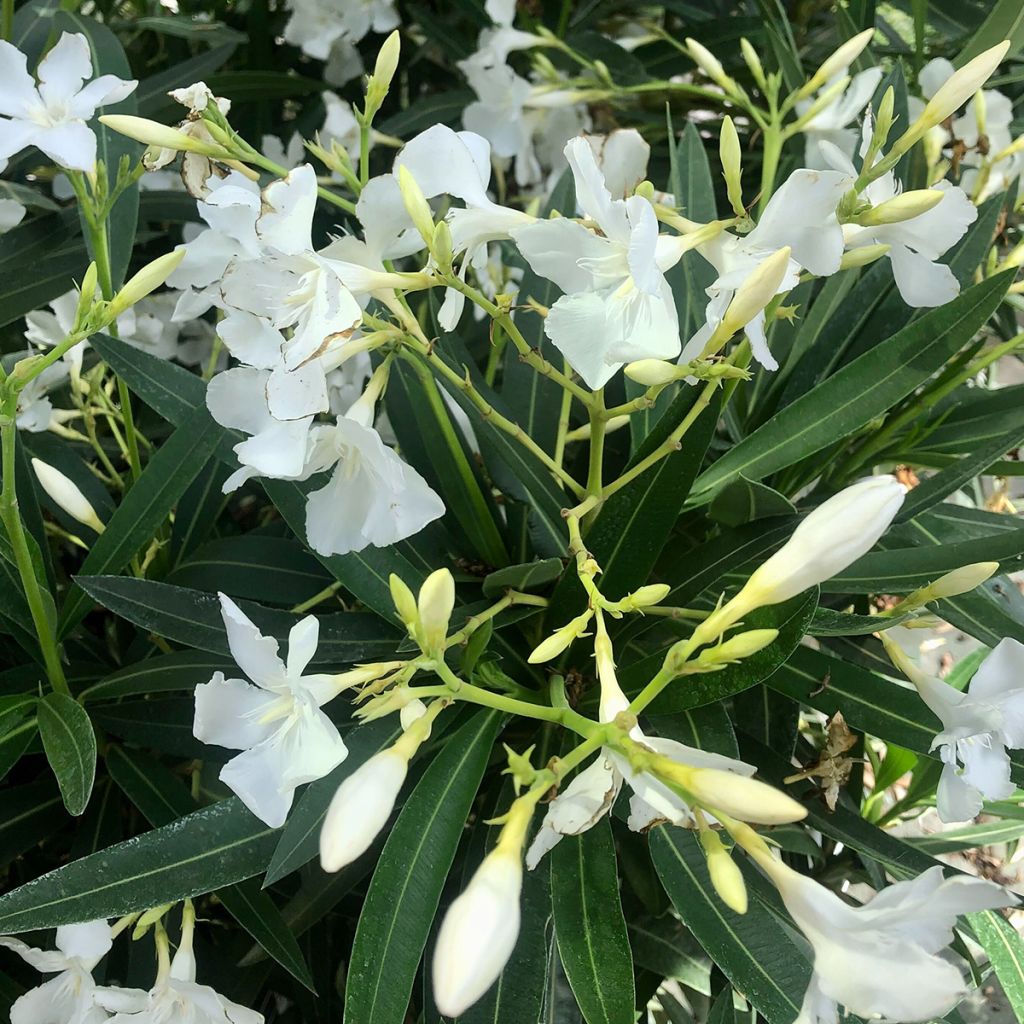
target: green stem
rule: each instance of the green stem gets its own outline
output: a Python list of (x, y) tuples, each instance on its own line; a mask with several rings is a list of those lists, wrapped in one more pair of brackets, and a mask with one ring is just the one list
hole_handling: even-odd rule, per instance
[(782, 149), (782, 130), (776, 115), (773, 110), (773, 116), (764, 133), (762, 172), (761, 179), (758, 212), (763, 212), (774, 190), (775, 181)]
[[(586, 487), (586, 497), (601, 498), (603, 493), (603, 463), (606, 427), (604, 392), (602, 388), (593, 394), (594, 402), (589, 406), (590, 428), (588, 475)], [(593, 518), (598, 512), (599, 506), (587, 514), (588, 520)]]
[(13, 36), (14, 8), (14, 0), (3, 0), (2, 11), (2, 24), (0, 24), (0, 35), (5, 40), (10, 41)]
[(15, 557), (15, 562), (33, 621), (50, 684), (55, 692), (70, 695), (62, 665), (56, 635), (36, 574), (19, 509), (16, 486), (17, 402), (17, 390), (11, 389), (5, 398), (0, 415), (0, 446), (2, 450), (2, 490), (0, 494), (0, 515)]
[(664, 458), (680, 449), (680, 443), (682, 438), (709, 404), (719, 382), (711, 379), (705, 386), (693, 407), (675, 430), (649, 455), (606, 487), (603, 492), (603, 498), (606, 499), (630, 483)]

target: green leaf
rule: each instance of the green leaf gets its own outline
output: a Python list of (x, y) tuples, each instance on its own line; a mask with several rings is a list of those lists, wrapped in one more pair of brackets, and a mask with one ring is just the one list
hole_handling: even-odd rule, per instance
[(702, 994), (709, 995), (711, 966), (709, 958), (693, 937), (681, 923), (669, 913), (657, 919), (642, 918), (629, 920), (628, 927), (633, 959), (637, 966), (652, 971), (662, 977), (676, 980)]
[(257, 819), (234, 797), (194, 812), (180, 820), (59, 868), (0, 896), (0, 932), (15, 933), (104, 918), (112, 918), (206, 893), (259, 874), (269, 860), (278, 832)]
[(635, 1020), (632, 954), (620, 900), (617, 865), (610, 821), (606, 816), (581, 835), (565, 837), (551, 852), (551, 895), (556, 937), (560, 957), (574, 994), (587, 1024), (631, 1024)]
[(345, 1018), (370, 1024), (404, 1024), (415, 976), (464, 825), (488, 760), (502, 716), (494, 712), (478, 712), (445, 743), (412, 792), (388, 838), (364, 901), (352, 948), (345, 993)]
[(1024, 820), (993, 820), (979, 824), (923, 836), (909, 836), (906, 840), (909, 844), (932, 856), (954, 853), (989, 846), (1013, 842), (1024, 836)]
[(796, 508), (784, 495), (762, 483), (749, 480), (741, 474), (738, 478), (721, 489), (710, 503), (708, 513), (711, 518), (728, 526), (738, 526), (773, 516), (796, 515)]
[(133, 23), (136, 28), (147, 29), (160, 34), (181, 38), (208, 45), (244, 42), (249, 36), (218, 21), (192, 20), (185, 16), (150, 16), (135, 19)]
[[(230, 654), (218, 598), (214, 595), (149, 580), (108, 576), (79, 578), (79, 583), (88, 594), (104, 607), (146, 631), (215, 654)], [(319, 643), (314, 664), (327, 665), (345, 664), (384, 657), (394, 652), (400, 637), (396, 630), (369, 613), (353, 612), (319, 616), (320, 628)], [(288, 612), (267, 609), (242, 600), (239, 605), (264, 633), (285, 641), (290, 628), (302, 618)]]
[(67, 821), (63, 808), (61, 797), (50, 778), (24, 786), (4, 789), (2, 819), (0, 819), (0, 865), (6, 866), (15, 858), (57, 832)]
[(370, 757), (393, 744), (401, 734), (401, 727), (390, 718), (384, 718), (355, 728), (346, 734), (345, 740), (349, 753), (345, 760), (327, 776), (310, 784), (295, 805), (285, 826), (266, 872), (266, 884), (270, 885), (303, 866), (318, 855), (319, 833), (329, 805), (339, 785)]
[(748, 877), (750, 905), (745, 915), (737, 915), (722, 903), (711, 886), (703, 854), (696, 835), (683, 829), (661, 826), (651, 832), (651, 851), (658, 874), (681, 919), (737, 989), (743, 993), (769, 1024), (791, 1024), (799, 1012), (804, 992), (811, 976), (811, 968), (806, 955), (783, 926), (760, 902), (757, 889)]
[[(1024, 7), (1016, 0), (996, 0), (984, 21), (971, 37), (954, 62), (959, 68), (987, 49), (1005, 40), (1010, 40), (1010, 47), (1006, 55), (1007, 60), (1015, 56), (1024, 46)], [(1014, 1007), (1019, 1011), (1024, 1005), (1024, 994), (1021, 1004)]]
[(975, 334), (999, 305), (1011, 278), (1001, 273), (969, 289), (953, 301), (930, 312), (850, 363), (809, 393), (797, 399), (732, 448), (696, 481), (694, 502), (708, 501), (719, 488), (741, 475), (757, 481), (825, 448), (868, 424), (923, 383)]
[(168, 583), (209, 592), (224, 592), (237, 599), (268, 600), (276, 604), (289, 606), (299, 604), (319, 594), (333, 581), (319, 561), (294, 539), (251, 533), (239, 536), (220, 538), (203, 545), (190, 554), (166, 579)]
[(901, 547), (867, 553), (838, 575), (821, 585), (823, 593), (863, 594), (870, 593), (908, 593), (959, 567), (979, 561), (999, 561), (1001, 572), (1013, 571), (1024, 565), (1024, 527), (1001, 534), (957, 542), (907, 548)]
[(837, 611), (830, 608), (820, 607), (815, 610), (814, 616), (808, 628), (809, 634), (813, 636), (845, 636), (866, 635), (885, 630), (899, 624), (919, 613), (911, 612), (900, 615), (883, 616), (879, 615), (862, 615)]
[(37, 717), (33, 717), (9, 729), (0, 736), (0, 780), (3, 780), (12, 767), (17, 763), (32, 743), (37, 733)]
[(125, 700), (94, 707), (91, 712), (94, 722), (105, 732), (138, 745), (182, 758), (204, 759), (211, 756), (212, 751), (194, 736), (194, 702), (191, 696), (165, 698)]
[(1018, 1020), (1024, 1019), (1024, 940), (1001, 914), (990, 912), (970, 914), (970, 920), (978, 940), (987, 953), (1004, 992)]
[(142, 660), (126, 666), (85, 689), (78, 696), (84, 702), (147, 694), (186, 690), (191, 692), (198, 684), (208, 681), (215, 671), (234, 672), (231, 655), (211, 655), (200, 651), (186, 650)]
[(55, 775), (67, 810), (73, 817), (82, 814), (89, 800), (95, 778), (97, 750), (95, 733), (87, 712), (72, 697), (53, 691), (38, 701), (37, 710), (39, 730), (46, 756)]
[(938, 503), (986, 470), (1006, 453), (1016, 449), (1024, 437), (1024, 415), (1017, 415), (1018, 424), (994, 439), (977, 447), (971, 452), (922, 482), (909, 493), (895, 520), (900, 523), (909, 520)]
[(426, 365), (418, 361), (414, 367), (399, 359), (392, 369), (386, 394), (388, 417), (407, 461), (414, 465), (443, 500), (447, 511), (456, 521), (477, 555), (490, 565), (499, 566), (508, 563), (508, 555), (498, 523), (497, 509), (478, 469), (472, 460), (468, 445), (455, 425), (437, 384)]
[(540, 587), (558, 578), (564, 566), (560, 558), (549, 558), (526, 563), (508, 566), (487, 575), (483, 582), (483, 595), (492, 598), (500, 597), (506, 589), (524, 591)]
[(135, 94), (140, 116), (157, 119), (167, 111), (180, 111), (184, 109), (167, 95), (171, 90), (185, 87), (197, 81), (206, 80), (230, 58), (236, 48), (234, 43), (226, 43), (187, 59), (141, 80)]
[[(211, 455), (220, 438), (221, 430), (205, 410), (196, 410), (188, 420), (159, 446), (140, 477), (131, 487), (106, 525), (105, 531), (93, 542), (88, 555), (79, 570), (79, 578), (114, 573), (124, 568), (142, 547), (150, 542), (167, 519), (177, 501)], [(62, 609), (60, 632), (64, 637), (88, 612), (90, 605), (86, 592), (79, 588), (73, 588)]]
[[(107, 753), (107, 764), (111, 777), (153, 826), (168, 825), (194, 810), (195, 804), (184, 785), (161, 763), (137, 753), (114, 746)], [(236, 920), (269, 954), (310, 991), (315, 991), (310, 973), (293, 934), (270, 896), (262, 891), (257, 880), (251, 879), (217, 891), (217, 896)]]

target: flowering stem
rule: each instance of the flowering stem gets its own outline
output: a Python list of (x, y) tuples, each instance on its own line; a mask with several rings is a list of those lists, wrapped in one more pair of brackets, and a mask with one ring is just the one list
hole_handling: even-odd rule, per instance
[(777, 113), (773, 103), (772, 115), (764, 133), (763, 157), (758, 212), (763, 212), (774, 190), (775, 179), (781, 154), (783, 137)]
[(602, 496), (604, 500), (623, 488), (667, 456), (679, 450), (681, 439), (707, 407), (718, 385), (718, 380), (709, 380), (705, 386), (693, 407), (673, 432), (649, 455), (604, 488)]
[(14, 0), (3, 0), (2, 13), (2, 24), (0, 24), (0, 36), (5, 40), (11, 40), (13, 35), (14, 7)]
[(520, 425), (498, 413), (475, 387), (468, 376), (462, 377), (435, 353), (433, 346), (419, 338), (407, 335), (407, 344), (414, 349), (433, 370), (447, 380), (467, 397), (477, 409), (486, 422), (512, 437), (540, 461), (577, 497), (583, 497), (584, 488), (538, 445), (523, 429)]
[(2, 450), (2, 490), (0, 494), (0, 516), (7, 534), (32, 618), (49, 680), (53, 690), (66, 695), (70, 693), (63, 669), (53, 623), (37, 578), (19, 509), (16, 486), (17, 400), (18, 390), (9, 386), (5, 387), (3, 403), (0, 409), (0, 446)]
[(604, 393), (602, 388), (593, 394), (593, 403), (589, 406), (590, 434), (588, 476), (586, 487), (586, 495), (598, 498), (602, 497), (603, 477), (603, 461), (606, 424), (604, 398)]
[[(559, 467), (563, 466), (565, 449), (568, 437), (572, 400), (572, 394), (568, 391), (563, 389), (555, 445), (554, 460)], [(564, 364), (567, 373), (570, 368), (566, 360)]]
[(464, 643), (471, 637), (476, 630), (508, 608), (514, 605), (545, 607), (549, 604), (548, 599), (537, 595), (526, 594), (512, 590), (489, 608), (469, 618), (460, 630), (454, 633), (445, 640), (445, 649)]

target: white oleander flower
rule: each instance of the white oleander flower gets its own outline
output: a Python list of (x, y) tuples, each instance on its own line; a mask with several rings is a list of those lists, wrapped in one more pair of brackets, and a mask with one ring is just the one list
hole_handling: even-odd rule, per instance
[(91, 172), (96, 164), (96, 136), (87, 123), (101, 106), (122, 101), (137, 87), (137, 81), (124, 81), (112, 75), (103, 75), (84, 85), (93, 73), (90, 45), (84, 34), (64, 32), (56, 44), (38, 64), (36, 82), (28, 71), (24, 54), (7, 41), (0, 41), (0, 160), (6, 160), (28, 146), (35, 146), (58, 165), (66, 169)]
[(316, 428), (307, 471), (313, 473), (333, 467), (332, 477), (325, 486), (309, 494), (306, 512), (307, 539), (311, 547), (321, 555), (342, 554), (360, 551), (370, 545), (383, 547), (416, 534), (445, 512), (444, 504), (419, 473), (388, 447), (370, 424), (345, 415), (338, 417), (335, 425)]
[(0, 199), (0, 234), (3, 234), (17, 226), (23, 219), (27, 211), (22, 204), (13, 199)]
[(756, 858), (779, 890), (785, 906), (814, 949), (814, 972), (795, 1024), (838, 1024), (838, 1003), (861, 1018), (911, 1022), (942, 1018), (968, 991), (958, 967), (939, 955), (952, 939), (952, 929), (958, 915), (1015, 904), (1017, 898), (993, 883), (964, 875), (944, 879), (942, 866), (935, 866), (914, 879), (890, 885), (862, 906), (851, 906), (831, 891), (788, 867), (769, 853)]
[(938, 749), (944, 765), (937, 792), (937, 808), (940, 818), (946, 822), (967, 821), (982, 811), (983, 799), (1000, 800), (1009, 798), (1016, 788), (1010, 777), (1011, 765), (1008, 750), (1024, 747), (1024, 645), (1011, 638), (1004, 638), (989, 654), (971, 679), (968, 689), (962, 692), (939, 679), (921, 671), (903, 656), (897, 662), (914, 684), (923, 700), (943, 724), (943, 729), (933, 740), (932, 749)]
[[(57, 428), (64, 422), (74, 417), (74, 411), (54, 408), (49, 393), (65, 383), (69, 377), (69, 371), (67, 363), (60, 361), (49, 366), (29, 382), (17, 395), (16, 422), (18, 428), (33, 433), (37, 433)], [(35, 354), (32, 350), (23, 355)]]
[(318, 60), (328, 60), (334, 45), (343, 39), (355, 44), (371, 31), (378, 33), (388, 32), (398, 26), (400, 22), (393, 0), (355, 0), (341, 4), (326, 0), (289, 0), (287, 6), (292, 13), (284, 29), (284, 38), (288, 43), (298, 46), (309, 56)]
[(312, 225), (317, 199), (317, 179), (311, 164), (303, 164), (264, 189), (254, 229), (261, 248), (256, 259), (241, 254), (230, 262), (221, 282), (221, 293), (226, 305), (266, 318), (277, 328), (292, 328), (292, 334), (282, 348), (285, 365), (294, 370), (338, 341), (346, 340), (362, 321), (362, 309), (331, 264), (331, 260), (312, 250)]
[(592, 390), (601, 387), (627, 362), (647, 358), (670, 359), (681, 352), (674, 296), (663, 274), (680, 256), (659, 245), (658, 223), (652, 205), (640, 195), (617, 201), (610, 195), (590, 145), (583, 137), (571, 140), (564, 149), (576, 184), (577, 201), (584, 214), (600, 228), (601, 235), (566, 217), (533, 222), (510, 232), (518, 248), (536, 274), (553, 281), (566, 293), (553, 304), (544, 322), (545, 333)]
[(277, 135), (263, 135), (261, 141), (261, 150), (264, 156), (288, 170), (295, 168), (304, 161), (306, 152), (301, 133), (296, 131), (292, 133), (286, 146)]
[[(977, 217), (977, 209), (962, 189), (945, 181), (940, 181), (931, 188), (942, 194), (942, 199), (928, 211), (896, 223), (864, 226), (850, 223), (842, 227), (847, 249), (884, 244), (890, 246), (887, 256), (891, 263), (896, 284), (902, 298), (910, 306), (921, 308), (939, 306), (952, 300), (960, 292), (960, 284), (949, 267), (936, 261), (961, 238)], [(891, 170), (870, 182), (862, 194), (874, 207), (900, 196), (902, 188)], [(852, 162), (837, 150), (823, 142), (822, 147), (832, 165), (846, 174), (855, 174)], [(861, 152), (865, 152), (872, 133), (871, 117), (866, 117), (864, 125)]]
[(16, 938), (0, 937), (0, 947), (12, 950), (28, 964), (44, 974), (56, 974), (54, 978), (20, 996), (11, 1007), (9, 1024), (100, 1024), (108, 1020), (108, 1013), (96, 1003), (97, 989), (91, 973), (112, 946), (111, 930), (106, 921), (95, 922), (58, 927), (56, 933), (56, 951), (46, 951), (31, 947)]
[[(845, 89), (812, 117), (802, 130), (805, 137), (804, 162), (809, 169), (824, 170), (830, 166), (821, 149), (821, 143), (825, 141), (835, 146), (851, 159), (857, 147), (859, 133), (854, 123), (868, 105), (883, 75), (882, 68), (869, 68), (854, 75)], [(803, 115), (840, 80), (846, 76), (849, 69), (844, 67), (814, 96), (799, 102), (796, 107), (797, 115)]]
[[(766, 259), (785, 247), (792, 249), (788, 269), (777, 289), (777, 294), (783, 294), (797, 285), (802, 267), (819, 276), (827, 276), (839, 271), (843, 250), (843, 231), (835, 214), (839, 203), (855, 178), (844, 171), (795, 170), (770, 199), (755, 228), (743, 237), (724, 232), (698, 247), (698, 252), (715, 267), (719, 277), (706, 289), (710, 300), (706, 310), (706, 322), (687, 343), (682, 352), (683, 362), (698, 357), (722, 320), (738, 289)], [(769, 349), (765, 331), (766, 316), (762, 308), (744, 327), (754, 356), (761, 365), (771, 370), (779, 366)]]
[(284, 824), (297, 787), (327, 775), (347, 757), (347, 749), (335, 726), (320, 708), (339, 692), (333, 675), (303, 673), (316, 653), (320, 623), (312, 614), (299, 621), (289, 632), (287, 661), (280, 660), (277, 640), (264, 636), (228, 596), (219, 594), (222, 615), (232, 656), (247, 678), (227, 679), (217, 671), (210, 682), (196, 687), (194, 733), (200, 741), (242, 751), (225, 765), (219, 776), (255, 815), (275, 829)]
[(161, 970), (153, 987), (148, 992), (137, 989), (105, 988), (98, 990), (97, 1000), (114, 1015), (109, 1018), (109, 1024), (264, 1024), (265, 1017), (258, 1012), (230, 1001), (210, 986), (196, 983), (197, 967), (193, 947), (193, 931), (190, 923), (183, 927), (180, 942), (171, 962)]

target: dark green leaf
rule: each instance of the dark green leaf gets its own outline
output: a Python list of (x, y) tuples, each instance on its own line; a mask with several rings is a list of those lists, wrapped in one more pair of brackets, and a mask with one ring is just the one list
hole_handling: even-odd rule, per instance
[(561, 559), (549, 558), (532, 562), (505, 567), (489, 574), (483, 581), (483, 594), (488, 597), (500, 597), (506, 589), (525, 591), (541, 586), (554, 580), (561, 574), (563, 567)]
[(71, 815), (78, 816), (84, 811), (90, 797), (95, 777), (97, 748), (95, 733), (88, 715), (79, 703), (65, 694), (52, 691), (38, 702), (37, 709), (39, 730), (46, 756), (57, 779), (66, 808)]
[(609, 819), (605, 817), (581, 835), (565, 837), (551, 852), (551, 893), (556, 937), (561, 960), (573, 991), (587, 1024), (632, 1024), (635, 1018), (632, 956), (620, 899), (616, 856)]

